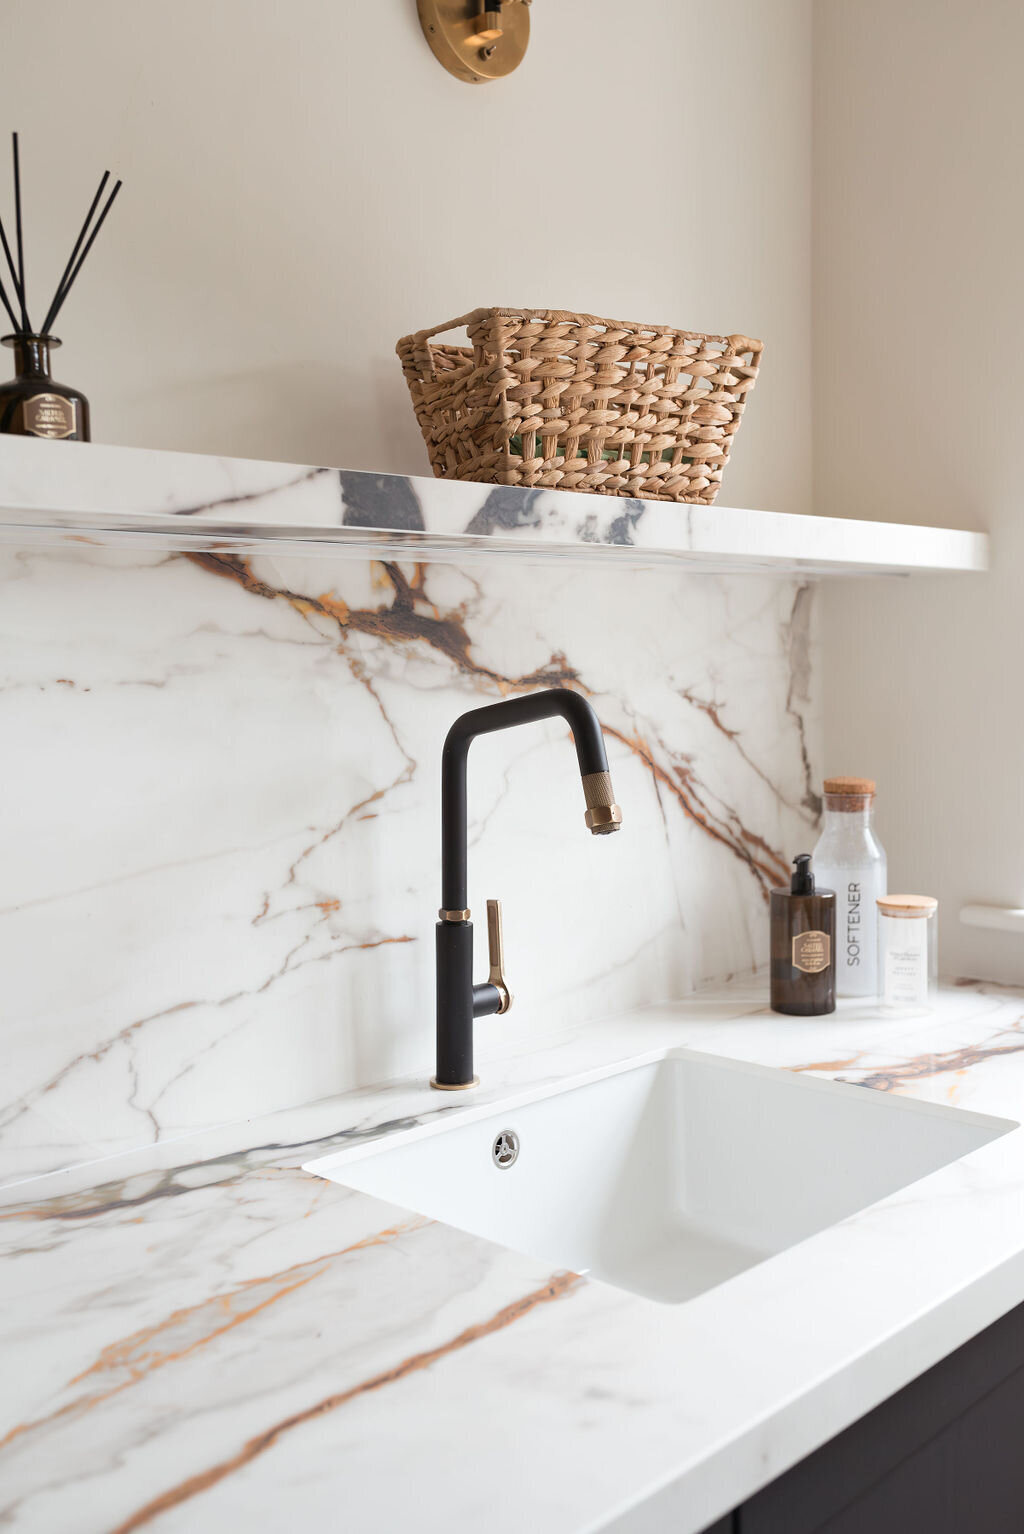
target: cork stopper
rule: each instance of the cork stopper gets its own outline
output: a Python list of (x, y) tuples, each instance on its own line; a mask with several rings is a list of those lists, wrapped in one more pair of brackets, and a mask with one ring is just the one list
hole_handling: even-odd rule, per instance
[(876, 783), (873, 779), (851, 776), (835, 776), (824, 779), (824, 793), (831, 795), (840, 795), (873, 796), (876, 791)]
[(938, 902), (936, 898), (928, 896), (908, 894), (897, 894), (877, 897), (877, 907), (888, 916), (903, 918), (922, 918), (930, 916), (937, 910)]
[(867, 778), (841, 775), (825, 778), (824, 785), (827, 808), (831, 811), (850, 813), (864, 812), (871, 807), (875, 794), (876, 784), (874, 780)]

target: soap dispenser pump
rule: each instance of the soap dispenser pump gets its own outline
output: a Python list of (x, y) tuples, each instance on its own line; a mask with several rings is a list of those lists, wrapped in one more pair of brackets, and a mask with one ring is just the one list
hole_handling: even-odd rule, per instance
[(772, 1010), (787, 1015), (816, 1016), (835, 1011), (835, 978), (834, 957), (836, 901), (834, 891), (816, 888), (810, 854), (800, 854), (794, 860), (794, 869), (789, 888), (772, 889), (770, 896), (770, 980)]

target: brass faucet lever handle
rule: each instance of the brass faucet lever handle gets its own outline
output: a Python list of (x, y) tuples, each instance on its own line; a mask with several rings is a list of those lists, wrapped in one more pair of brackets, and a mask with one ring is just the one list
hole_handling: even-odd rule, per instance
[(501, 998), (498, 1015), (506, 1013), (511, 1006), (513, 998), (506, 981), (504, 971), (503, 925), (500, 900), (487, 899), (487, 910), (489, 969), (488, 981), (498, 992)]

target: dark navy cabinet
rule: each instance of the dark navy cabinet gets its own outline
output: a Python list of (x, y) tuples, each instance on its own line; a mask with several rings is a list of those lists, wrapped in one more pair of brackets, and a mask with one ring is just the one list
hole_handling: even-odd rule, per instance
[(711, 1527), (706, 1534), (1024, 1534), (1024, 1305), (1011, 1312)]

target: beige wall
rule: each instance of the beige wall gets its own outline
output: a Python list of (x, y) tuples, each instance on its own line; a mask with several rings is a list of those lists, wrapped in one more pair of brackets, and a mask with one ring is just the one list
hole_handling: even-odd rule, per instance
[(21, 128), (29, 196), (31, 277), (55, 276), (100, 169), (109, 164), (126, 186), (62, 320), (61, 374), (92, 396), (96, 440), (399, 471), (429, 472), (393, 347), (399, 335), (491, 302), (572, 308), (614, 316), (767, 337), (765, 369), (727, 480), (726, 501), (794, 510), (809, 508), (810, 0), (732, 0), (726, 7), (690, 0), (536, 0), (532, 44), (524, 66), (508, 81), (475, 88), (453, 80), (431, 57), (412, 0), (76, 0), (5, 0), (0, 41), (0, 94), (5, 125)]
[(943, 967), (960, 974), (1024, 981), (1024, 943), (1017, 937), (971, 931), (958, 925), (959, 907), (968, 900), (1024, 906), (1024, 599), (1024, 516), (1020, 507), (1024, 469), (1024, 288), (1020, 61), (1024, 54), (1024, 9), (1017, 0), (819, 0), (815, 14), (815, 506), (819, 513), (991, 529), (994, 567), (990, 576), (833, 587), (825, 604), (827, 769), (878, 774), (881, 824), (890, 857), (890, 884), (937, 894), (942, 902)]
[[(106, 163), (126, 178), (125, 194), (63, 319), (62, 373), (90, 392), (99, 440), (424, 473), (427, 465), (392, 348), (398, 334), (488, 301), (552, 305), (764, 336), (765, 366), (726, 481), (725, 503), (810, 510), (811, 8), (808, 0), (633, 0), (536, 0), (529, 58), (508, 82), (472, 89), (437, 66), (419, 33), (413, 0), (89, 0), (6, 0), (0, 66), (5, 121), (23, 132), (32, 278), (55, 275), (95, 175)], [(964, 899), (1024, 904), (1024, 723), (1019, 676), (1023, 623), (1020, 410), (1024, 400), (1020, 89), (1024, 10), (1016, 0), (819, 0), (814, 9), (814, 506), (820, 513), (991, 528), (996, 565), (991, 577), (827, 588), (829, 768), (877, 773), (893, 881), (941, 895), (945, 960), (958, 971), (1024, 979), (1024, 944), (959, 928), (955, 916)]]

